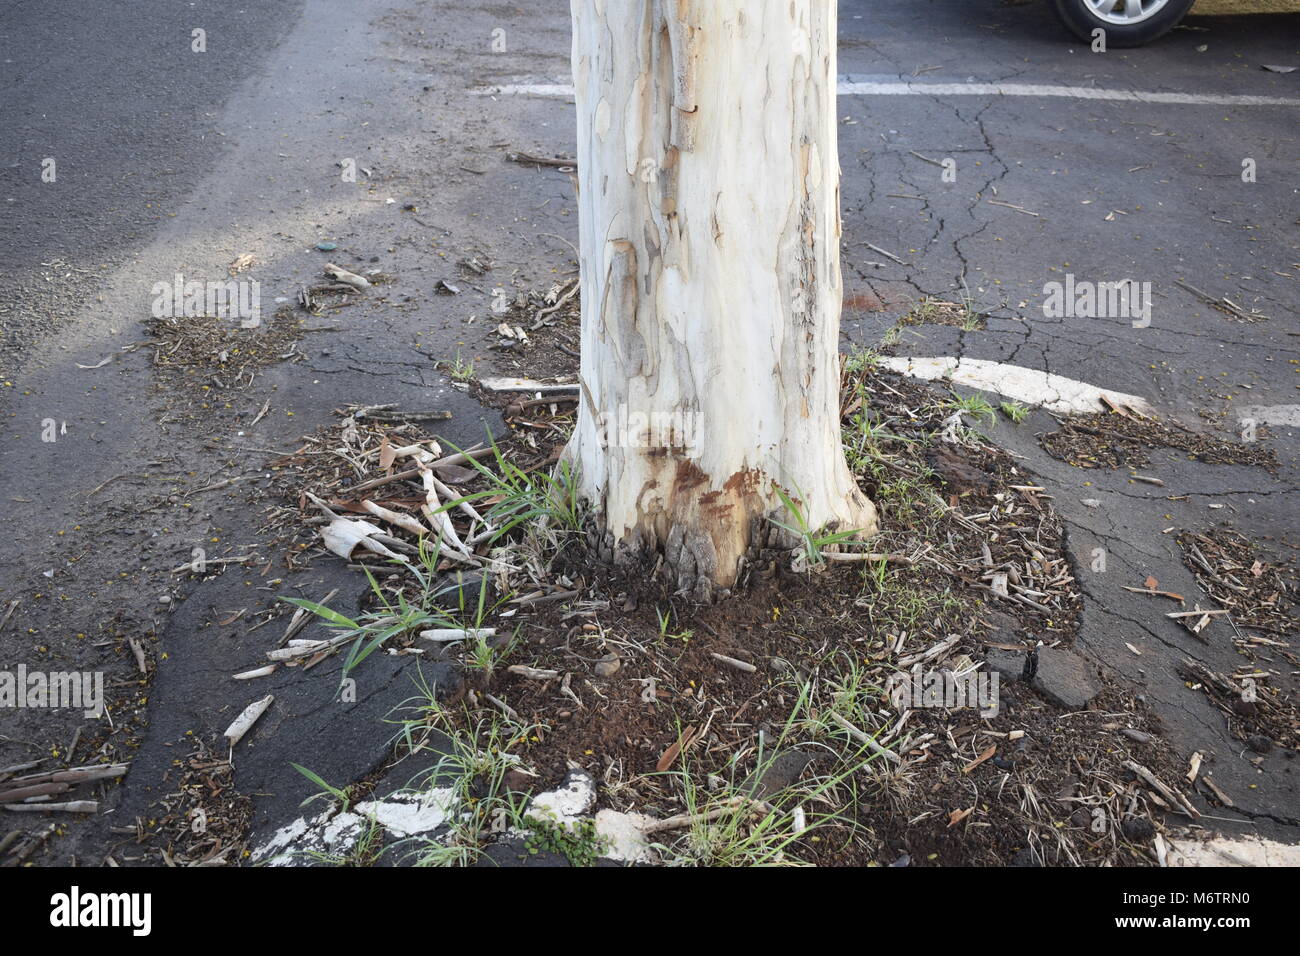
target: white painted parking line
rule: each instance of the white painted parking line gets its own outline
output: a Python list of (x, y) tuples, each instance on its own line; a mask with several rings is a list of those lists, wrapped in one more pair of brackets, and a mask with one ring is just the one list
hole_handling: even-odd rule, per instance
[[(915, 96), (944, 97), (959, 96), (1060, 98), (1183, 105), (1300, 107), (1300, 98), (1237, 94), (1187, 93), (1014, 83), (916, 83), (900, 81), (864, 81), (845, 77), (838, 82), (838, 93), (847, 96)], [(564, 83), (531, 83), (480, 87), (470, 91), (476, 96), (529, 96), (570, 100), (574, 98), (574, 86)]]
[(573, 99), (575, 95), (574, 87), (570, 84), (557, 84), (514, 84), (474, 88), (470, 90), (472, 95), (487, 96), (533, 96), (547, 98)]
[(1163, 92), (1036, 84), (1004, 83), (938, 83), (870, 82), (841, 80), (838, 87), (840, 95), (884, 96), (889, 95), (1044, 97), (1190, 105), (1255, 106), (1281, 106), (1300, 107), (1300, 98), (1229, 94)]
[(1103, 397), (1114, 405), (1127, 407), (1145, 415), (1153, 414), (1153, 409), (1144, 398), (1098, 387), (1087, 383), (1062, 376), (1012, 365), (977, 359), (948, 357), (881, 357), (877, 361), (881, 367), (923, 380), (942, 380), (986, 391), (1062, 414), (1082, 414), (1107, 410)]

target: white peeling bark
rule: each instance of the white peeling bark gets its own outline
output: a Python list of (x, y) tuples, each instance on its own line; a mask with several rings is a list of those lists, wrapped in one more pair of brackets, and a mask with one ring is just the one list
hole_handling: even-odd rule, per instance
[(836, 0), (572, 0), (580, 189), (583, 402), (568, 457), (578, 467), (580, 488), (605, 525), (604, 545), (617, 557), (661, 553), (682, 587), (698, 599), (733, 583), (759, 518), (782, 517), (777, 485), (798, 501), (809, 526), (876, 531), (876, 513), (847, 468), (840, 443), (838, 334), (841, 305), (839, 183), (835, 102)]

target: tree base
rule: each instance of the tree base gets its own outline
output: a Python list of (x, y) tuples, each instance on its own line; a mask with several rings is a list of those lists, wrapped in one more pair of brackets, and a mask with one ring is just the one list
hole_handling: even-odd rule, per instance
[[(662, 547), (656, 547), (639, 534), (621, 542), (595, 518), (589, 521), (586, 534), (590, 554), (601, 563), (621, 569), (646, 569), (653, 578), (665, 573), (670, 574), (677, 595), (697, 604), (711, 604), (749, 586), (757, 574), (766, 580), (779, 570), (793, 570), (805, 547), (803, 538), (769, 518), (757, 517), (750, 521), (747, 542), (742, 554), (734, 561), (734, 572), (723, 575), (719, 584), (717, 557), (712, 539), (705, 533), (674, 526)], [(873, 535), (877, 528), (875, 507), (864, 496), (863, 527), (857, 526), (863, 538)]]

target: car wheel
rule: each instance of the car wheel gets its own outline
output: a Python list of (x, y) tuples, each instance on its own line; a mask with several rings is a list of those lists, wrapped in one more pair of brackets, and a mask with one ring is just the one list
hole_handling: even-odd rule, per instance
[(1195, 0), (1053, 0), (1056, 11), (1068, 28), (1082, 40), (1091, 41), (1097, 29), (1104, 30), (1107, 46), (1120, 47), (1133, 47), (1145, 44), (1169, 32), (1181, 21), (1193, 4)]

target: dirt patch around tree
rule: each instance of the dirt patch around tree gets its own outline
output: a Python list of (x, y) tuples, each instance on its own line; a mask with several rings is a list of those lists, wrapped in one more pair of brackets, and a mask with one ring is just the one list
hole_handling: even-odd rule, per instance
[[(289, 667), (369, 647), (460, 668), (467, 679), (454, 695), (418, 694), (391, 719), (402, 728), (395, 761), (426, 753), (431, 739), (456, 741), (414, 789), (417, 798), (457, 799), (463, 810), (417, 840), (416, 859), (424, 864), (524, 860), (543, 846), (576, 863), (607, 856), (668, 864), (975, 865), (1152, 864), (1166, 810), (1182, 808), (1176, 782), (1182, 772), (1159, 742), (1159, 727), (1137, 695), (1071, 649), (1082, 601), (1051, 498), (1014, 460), (981, 437), (971, 405), (877, 369), (866, 353), (846, 360), (842, 409), (845, 452), (862, 488), (881, 508), (881, 533), (862, 548), (823, 547), (810, 530), (795, 547), (754, 547), (738, 588), (710, 606), (684, 602), (657, 567), (606, 567), (592, 558), (587, 521), (557, 460), (573, 424), (574, 402), (525, 392), (480, 392), (504, 414), (511, 434), (493, 446), (456, 451), (438, 446), (423, 422), (369, 419), (354, 408), (309, 451), (283, 462), (273, 522), (313, 532), (290, 545), (305, 561), (328, 559), (312, 534), (332, 521), (388, 515), (380, 541), (400, 557), (356, 550), (348, 559), (369, 573), (374, 595), (365, 614), (339, 627), (339, 641), (305, 648)], [(595, 819), (560, 830), (529, 809), (575, 787), (574, 774), (593, 782)], [(411, 856), (411, 840), (367, 832), (366, 861), (383, 862), (386, 848)], [(998, 679), (995, 709), (955, 694), (975, 677)], [(633, 856), (601, 828), (615, 819), (641, 828)], [(410, 521), (442, 525), (443, 548), (432, 551)], [(441, 497), (430, 499), (425, 471), (441, 476)], [(573, 375), (573, 361), (547, 370), (553, 378)]]

